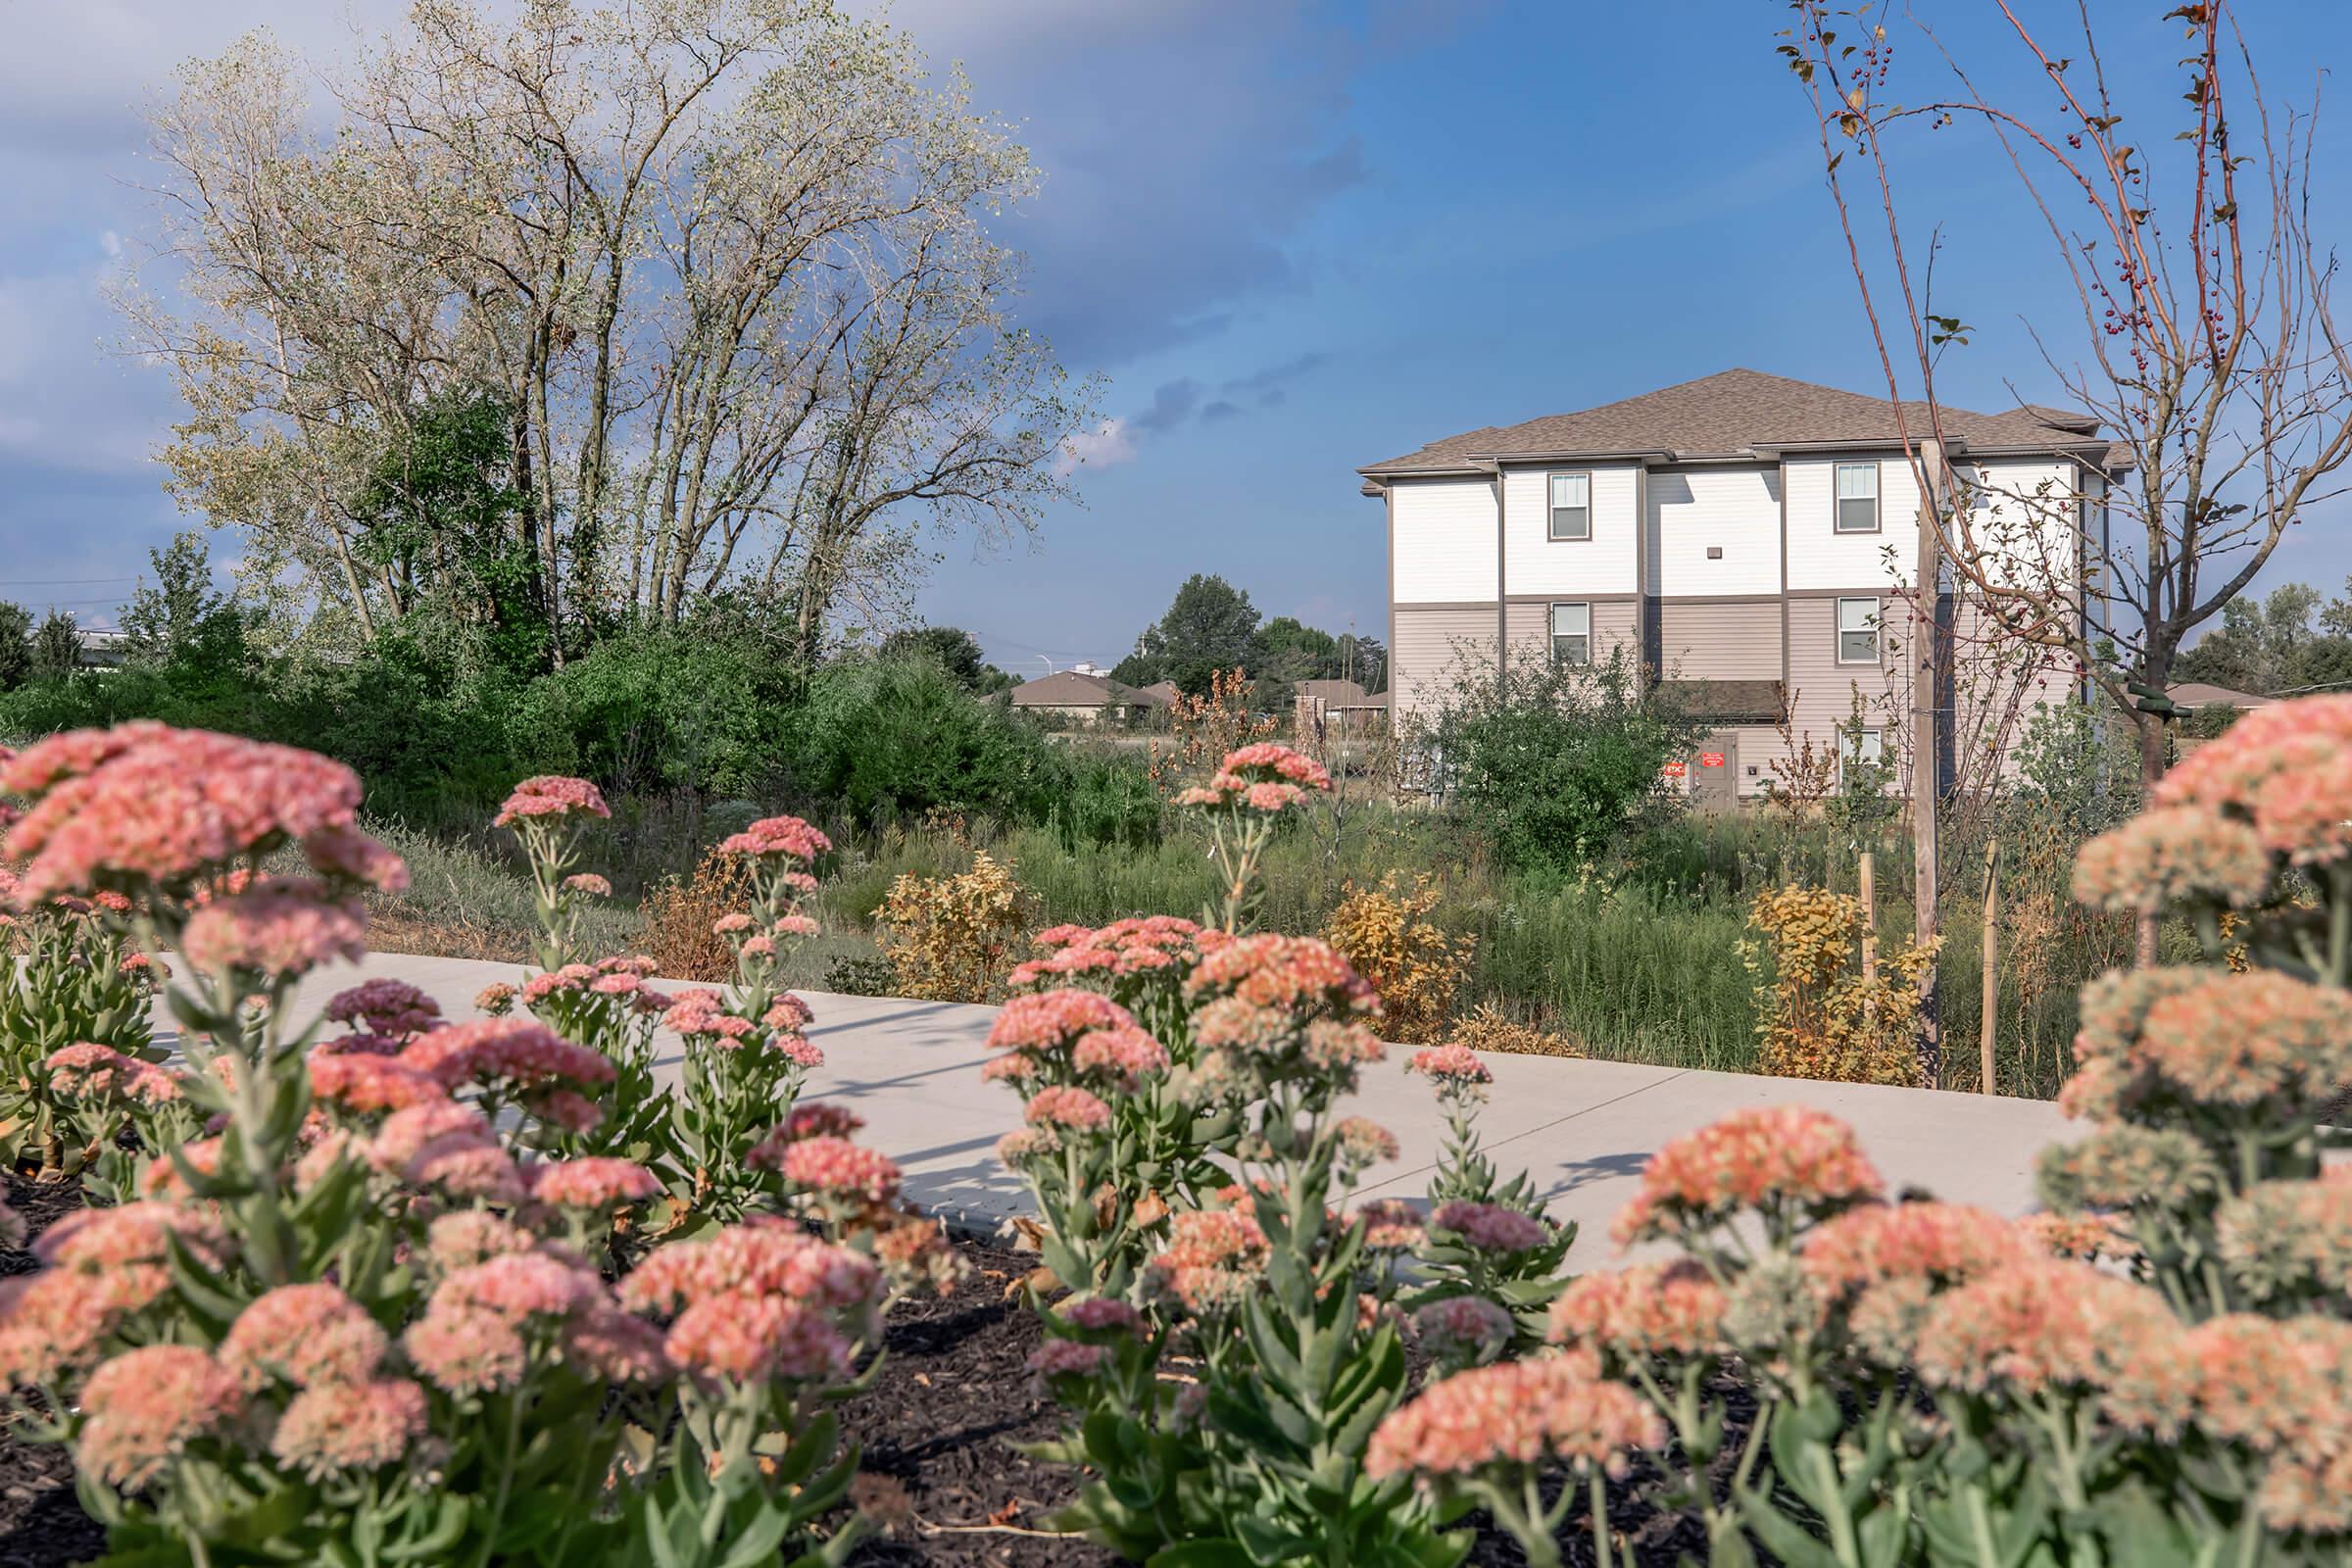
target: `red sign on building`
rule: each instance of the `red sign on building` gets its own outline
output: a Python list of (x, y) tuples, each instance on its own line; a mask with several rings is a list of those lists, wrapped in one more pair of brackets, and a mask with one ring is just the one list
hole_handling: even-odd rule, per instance
[(1680, 760), (1671, 760), (1663, 763), (1662, 772), (1665, 777), (1676, 778), (1685, 776), (1687, 772), (1687, 764)]
[(1725, 766), (1725, 754), (1718, 752), (1702, 752), (1699, 756), (1699, 760), (1702, 766), (1712, 768)]

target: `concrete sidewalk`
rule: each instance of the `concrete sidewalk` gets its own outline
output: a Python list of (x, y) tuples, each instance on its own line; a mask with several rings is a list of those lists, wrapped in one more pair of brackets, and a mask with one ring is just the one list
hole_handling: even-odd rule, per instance
[[(1506, 1170), (1524, 1165), (1544, 1189), (1554, 1217), (1580, 1223), (1582, 1267), (1606, 1257), (1608, 1223), (1633, 1194), (1644, 1161), (1663, 1143), (1740, 1107), (1802, 1102), (1848, 1120), (1892, 1189), (1923, 1188), (1941, 1198), (2019, 1215), (2034, 1207), (2033, 1165), (2040, 1147), (2070, 1136), (2064, 1119), (2050, 1102), (1964, 1094), (1749, 1076), (1589, 1060), (1493, 1054), (1486, 1058), (1496, 1080), (1481, 1122), (1488, 1148)], [(961, 1229), (985, 1232), (1027, 1208), (1027, 1190), (993, 1155), (997, 1140), (1019, 1125), (1020, 1101), (1008, 1088), (980, 1081), (993, 1007), (802, 992), (817, 1015), (808, 1035), (826, 1052), (826, 1065), (810, 1075), (808, 1094), (852, 1105), (868, 1124), (862, 1138), (902, 1163), (908, 1198)], [(1363, 1194), (1419, 1198), (1440, 1151), (1444, 1127), (1427, 1083), (1402, 1073), (1400, 1051), (1370, 1070), (1351, 1107), (1393, 1130), (1402, 1147), (1399, 1160), (1374, 1172)], [(297, 1008), (316, 1011), (335, 992), (369, 976), (396, 976), (432, 995), (452, 1021), (472, 1017), (472, 997), (493, 980), (520, 981), (520, 965), (373, 953), (365, 961), (314, 974), (300, 987)], [(675, 1073), (674, 1049), (661, 1064)]]

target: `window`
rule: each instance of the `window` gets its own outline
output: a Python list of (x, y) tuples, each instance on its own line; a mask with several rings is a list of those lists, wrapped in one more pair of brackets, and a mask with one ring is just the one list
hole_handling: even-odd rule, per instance
[(1880, 527), (1879, 505), (1879, 464), (1874, 463), (1840, 464), (1836, 466), (1836, 500), (1835, 528), (1837, 532), (1877, 532)]
[(1590, 664), (1592, 657), (1591, 636), (1591, 606), (1587, 604), (1553, 604), (1550, 611), (1552, 655), (1555, 663), (1573, 665)]
[(1838, 662), (1875, 664), (1881, 662), (1879, 638), (1880, 618), (1880, 601), (1875, 598), (1841, 598), (1837, 601)]
[(1838, 735), (1838, 784), (1841, 789), (1848, 785), (1848, 768), (1868, 771), (1863, 774), (1864, 778), (1876, 781), (1885, 759), (1883, 733), (1879, 728), (1851, 728), (1840, 725)]
[(1549, 516), (1548, 535), (1551, 540), (1584, 541), (1592, 538), (1591, 492), (1591, 474), (1587, 472), (1554, 473), (1549, 476)]

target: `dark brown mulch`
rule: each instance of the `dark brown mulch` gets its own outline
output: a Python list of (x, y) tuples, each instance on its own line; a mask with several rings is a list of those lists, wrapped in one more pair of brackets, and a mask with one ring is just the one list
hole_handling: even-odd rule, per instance
[[(101, 1556), (106, 1543), (103, 1530), (83, 1512), (74, 1494), (72, 1462), (66, 1449), (0, 1438), (0, 1568), (53, 1568)], [(7, 1201), (25, 1220), (29, 1235), (35, 1237), (59, 1218), (83, 1206), (78, 1182), (32, 1183), (11, 1175), (7, 1179)], [(0, 1275), (22, 1275), (38, 1267), (29, 1252), (0, 1246)]]
[(1019, 1291), (1005, 1292), (1036, 1266), (1035, 1256), (968, 1243), (961, 1249), (974, 1273), (952, 1298), (906, 1300), (895, 1309), (887, 1329), (887, 1355), (873, 1386), (845, 1407), (845, 1425), (862, 1443), (861, 1470), (891, 1478), (906, 1488), (913, 1518), (860, 1548), (853, 1562), (863, 1565), (936, 1564), (940, 1568), (1091, 1568), (1117, 1563), (1117, 1557), (1085, 1542), (1013, 1532), (1046, 1530), (1049, 1516), (1076, 1496), (1076, 1474), (1025, 1458), (1017, 1446), (1050, 1440), (1058, 1434), (1058, 1409), (1035, 1392), (1025, 1363), (1043, 1337)]

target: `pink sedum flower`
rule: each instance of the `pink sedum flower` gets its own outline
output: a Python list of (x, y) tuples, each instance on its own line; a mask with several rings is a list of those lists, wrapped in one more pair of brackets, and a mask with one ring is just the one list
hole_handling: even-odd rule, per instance
[(379, 841), (353, 826), (337, 824), (319, 828), (303, 839), (301, 848), (307, 863), (317, 873), (390, 894), (406, 891), (410, 880), (408, 866), (400, 857)]
[(697, 1377), (742, 1383), (825, 1383), (845, 1381), (851, 1372), (854, 1347), (821, 1311), (783, 1297), (747, 1297), (702, 1299), (681, 1312), (664, 1340), (664, 1354), (679, 1368)]
[(1548, 1336), (1555, 1344), (1585, 1348), (1625, 1361), (1659, 1355), (1694, 1356), (1718, 1353), (1724, 1347), (1723, 1321), (1728, 1305), (1727, 1294), (1699, 1264), (1685, 1260), (1583, 1275), (1570, 1282), (1549, 1309)]
[(1425, 1305), (1412, 1315), (1412, 1325), (1416, 1337), (1434, 1357), (1477, 1357), (1508, 1342), (1516, 1328), (1510, 1313), (1494, 1302), (1479, 1296), (1456, 1296)]
[(0, 855), (25, 860), (19, 897), (26, 902), (97, 890), (102, 883), (155, 882), (182, 887), (239, 858), (354, 824), (362, 794), (359, 779), (347, 766), (296, 749), (139, 720), (108, 731), (78, 730), (48, 737), (0, 765), (0, 788), (32, 797), (32, 806), (0, 842)]
[(596, 1211), (651, 1199), (662, 1192), (662, 1183), (644, 1166), (617, 1157), (586, 1156), (537, 1165), (528, 1170), (527, 1183), (531, 1197), (538, 1202)]
[(1477, 1250), (1506, 1253), (1525, 1251), (1544, 1246), (1553, 1234), (1544, 1222), (1518, 1210), (1497, 1204), (1456, 1200), (1438, 1206), (1429, 1220), (1434, 1229), (1451, 1232)]
[(1389, 1415), (1374, 1433), (1366, 1455), (1366, 1472), (1376, 1478), (1407, 1474), (1426, 1479), (1468, 1476), (1497, 1465), (1531, 1469), (1549, 1460), (1616, 1476), (1625, 1473), (1631, 1452), (1664, 1448), (1668, 1436), (1661, 1416), (1625, 1385), (1595, 1379), (1589, 1356), (1553, 1354), (1461, 1372), (1429, 1386), (1416, 1399)]
[(814, 1135), (760, 1145), (749, 1156), (753, 1165), (777, 1170), (789, 1185), (808, 1191), (878, 1203), (895, 1201), (904, 1179), (899, 1165), (882, 1152), (858, 1146), (840, 1136)]
[(1405, 1070), (1429, 1079), (1440, 1092), (1474, 1093), (1483, 1098), (1485, 1087), (1493, 1082), (1492, 1071), (1470, 1048), (1457, 1044), (1447, 1044), (1417, 1050), (1406, 1061)]
[(454, 1395), (468, 1396), (511, 1388), (521, 1380), (528, 1363), (528, 1349), (514, 1320), (477, 1306), (431, 1307), (403, 1334), (403, 1348), (412, 1366), (429, 1382)]
[(568, 1043), (543, 1025), (526, 1019), (489, 1018), (448, 1025), (416, 1038), (397, 1058), (403, 1065), (431, 1076), (450, 1090), (471, 1082), (553, 1083), (601, 1085), (612, 1082), (617, 1072), (612, 1061), (596, 1052)]
[(322, 1383), (355, 1383), (371, 1377), (389, 1348), (389, 1338), (370, 1316), (333, 1284), (318, 1283), (278, 1287), (259, 1297), (242, 1311), (218, 1348), (219, 1361), (250, 1391), (259, 1391), (273, 1377), (302, 1389)]
[(378, 1469), (404, 1460), (427, 1427), (426, 1396), (421, 1385), (407, 1379), (373, 1379), (364, 1382), (322, 1384), (307, 1388), (289, 1402), (270, 1438), (271, 1452), (289, 1468), (314, 1481)]
[(1048, 1383), (1065, 1377), (1091, 1377), (1100, 1372), (1109, 1353), (1104, 1346), (1064, 1339), (1048, 1339), (1028, 1358), (1027, 1367), (1040, 1381)]
[(723, 853), (805, 863), (811, 862), (831, 850), (831, 841), (821, 832), (797, 816), (782, 815), (755, 821), (745, 830), (722, 840), (720, 848)]
[(1053, 1086), (1039, 1091), (1024, 1105), (1024, 1119), (1027, 1123), (1076, 1131), (1096, 1131), (1108, 1126), (1112, 1116), (1108, 1104), (1089, 1091), (1071, 1086)]
[(439, 1003), (408, 982), (381, 976), (339, 993), (330, 999), (324, 1011), (328, 1019), (364, 1028), (377, 1035), (406, 1037), (430, 1029), (442, 1021)]
[(99, 1366), (80, 1390), (79, 1402), (84, 1420), (74, 1446), (78, 1467), (112, 1486), (131, 1491), (154, 1479), (190, 1445), (225, 1427), (241, 1411), (244, 1396), (235, 1377), (202, 1349), (184, 1346), (159, 1345), (130, 1350)]
[(494, 825), (505, 827), (527, 821), (557, 819), (580, 815), (610, 818), (611, 812), (598, 787), (584, 779), (545, 775), (529, 778), (516, 785), (494, 819)]
[(1702, 1231), (1740, 1209), (1779, 1204), (1817, 1208), (1881, 1197), (1884, 1184), (1844, 1122), (1809, 1107), (1790, 1105), (1739, 1110), (1707, 1127), (1669, 1142), (1647, 1162), (1638, 1196), (1621, 1213), (1611, 1232), (1619, 1245)]
[(182, 935), (182, 950), (198, 969), (216, 973), (232, 971), (263, 976), (295, 976), (337, 959), (355, 961), (365, 953), (365, 916), (358, 903), (332, 897), (316, 883), (279, 879), (257, 881), (241, 893), (214, 901), (190, 915)]

